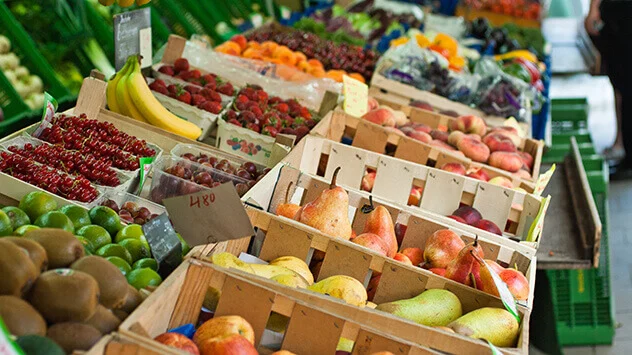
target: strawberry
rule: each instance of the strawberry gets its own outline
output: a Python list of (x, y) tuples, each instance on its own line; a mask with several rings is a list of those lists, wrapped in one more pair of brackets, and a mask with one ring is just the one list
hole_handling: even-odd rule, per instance
[(163, 86), (158, 86), (157, 88), (153, 89), (152, 90), (159, 93), (164, 95), (169, 96), (170, 93), (169, 92), (167, 88)]
[(227, 122), (227, 123), (235, 125), (239, 127), (242, 127), (242, 124), (236, 119), (229, 119)]
[(308, 109), (305, 107), (301, 107), (299, 115), (301, 115), (299, 116), (308, 120), (311, 119), (312, 116)]
[(161, 85), (155, 81), (153, 82), (152, 83), (148, 85), (151, 90), (156, 91), (156, 89), (160, 87), (164, 87), (167, 88), (163, 85)]
[(275, 105), (282, 102), (283, 101), (280, 97), (274, 96), (268, 100), (268, 104), (271, 105)]
[(192, 94), (192, 95), (197, 94), (202, 90), (200, 87), (193, 85), (186, 85), (185, 87), (184, 85), (184, 90), (185, 90)]
[(268, 95), (265, 91), (261, 90), (260, 90), (256, 92), (257, 97), (257, 101), (263, 104), (266, 104), (268, 100)]
[(309, 133), (309, 128), (305, 126), (299, 126), (299, 127), (295, 129), (295, 130), (297, 137), (297, 141)]
[(251, 112), (253, 112), (254, 113), (256, 117), (261, 118), (263, 114), (262, 110), (257, 106), (249, 108)]
[(217, 85), (215, 81), (209, 81), (205, 83), (204, 88), (210, 90), (216, 90)]
[(289, 112), (289, 108), (287, 104), (285, 103), (280, 103), (275, 106), (276, 110), (277, 110), (282, 113), (287, 113)]
[(175, 60), (174, 64), (174, 68), (176, 72), (184, 72), (189, 70), (189, 63), (187, 59), (183, 58), (179, 58)]
[(229, 82), (228, 82), (221, 84), (217, 89), (217, 91), (225, 95), (229, 96), (233, 96), (234, 94), (234, 89), (231, 83)]
[(222, 100), (222, 96), (221, 98), (220, 94), (215, 91), (209, 91), (208, 95), (208, 99), (215, 102), (221, 102)]
[(297, 128), (304, 125), (305, 124), (305, 120), (301, 117), (296, 117), (292, 125), (295, 128)]
[(190, 105), (191, 103), (191, 94), (185, 90), (179, 90), (177, 94), (176, 99), (182, 102)]
[(237, 113), (233, 110), (228, 110), (225, 115), (225, 119), (229, 120), (232, 119), (237, 119)]
[(245, 103), (240, 102), (236, 102), (235, 101), (234, 106), (238, 111), (242, 111), (247, 109), (247, 104)]
[(209, 83), (216, 83), (216, 75), (215, 75), (211, 73), (207, 73), (202, 76), (202, 80), (203, 80), (205, 85)]
[(170, 84), (167, 88), (169, 93), (173, 93), (174, 94), (178, 92), (178, 87), (176, 85), (172, 84)]
[(281, 120), (278, 117), (275, 113), (271, 112), (267, 112), (263, 117), (262, 122), (265, 125), (274, 126), (277, 130), (281, 128), (282, 124)]
[(246, 128), (258, 133), (260, 132), (260, 126), (255, 123), (248, 123), (246, 126)]
[(199, 94), (193, 94), (192, 97), (191, 104), (195, 106), (198, 106), (203, 103), (207, 101), (207, 99), (203, 96)]
[(255, 108), (260, 108), (258, 103), (255, 101), (251, 101), (247, 103), (247, 109), (250, 110), (254, 109)]
[(245, 95), (241, 94), (237, 96), (236, 102), (240, 103), (244, 103), (245, 104), (249, 102), (249, 98)]
[(267, 135), (272, 137), (276, 137), (278, 133), (278, 129), (272, 126), (264, 126), (263, 131), (262, 129), (262, 134)]
[(195, 70), (190, 70), (189, 73), (190, 78), (195, 79), (200, 79), (201, 77), (201, 72), (197, 69), (193, 69)]
[(240, 92), (240, 95), (244, 95), (245, 96), (250, 100), (256, 100), (257, 98), (255, 91), (255, 90), (250, 87), (245, 87), (247, 88), (243, 88)]
[(166, 65), (162, 65), (158, 70), (159, 72), (170, 76), (174, 76), (175, 73), (174, 68), (173, 66)]
[(222, 111), (222, 107), (220, 103), (209, 101), (207, 101), (198, 106), (198, 107), (203, 110), (207, 111), (214, 114), (218, 114)]
[(248, 111), (243, 111), (239, 113), (238, 118), (240, 121), (244, 121), (250, 123), (257, 121), (259, 121), (257, 119), (252, 112)]
[(161, 86), (166, 87), (166, 83), (163, 80), (159, 79), (155, 79), (153, 83), (156, 85), (157, 85)]

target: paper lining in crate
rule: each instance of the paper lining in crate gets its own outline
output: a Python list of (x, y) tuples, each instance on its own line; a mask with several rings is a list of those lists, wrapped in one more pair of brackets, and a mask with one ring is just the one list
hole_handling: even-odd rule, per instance
[[(224, 269), (204, 261), (188, 258), (129, 317), (120, 325), (119, 332), (123, 334), (134, 333), (152, 338), (170, 329), (187, 324), (197, 324), (208, 286), (220, 290), (215, 315), (239, 315), (246, 319), (253, 327), (255, 334), (255, 344), (261, 353), (270, 353), (277, 347), (299, 354), (334, 354), (341, 337), (355, 341), (353, 354), (371, 354), (375, 352), (386, 350), (401, 354), (421, 354), (434, 353), (434, 349), (445, 352), (459, 354), (489, 354), (490, 349), (487, 343), (422, 325), (386, 313), (347, 304), (337, 299), (302, 289), (291, 288), (272, 281), (231, 269)], [(277, 342), (268, 342), (266, 327), (272, 311), (291, 319)], [(503, 348), (504, 353), (528, 353), (528, 324), (530, 313), (527, 309), (519, 308), (522, 323), (517, 348)], [(465, 312), (481, 307), (481, 298), (465, 292), (459, 295)], [(499, 300), (490, 300), (487, 306), (503, 307)]]
[[(380, 255), (353, 243), (325, 236), (316, 241), (316, 236), (319, 232), (308, 226), (263, 212), (258, 212), (248, 208), (253, 226), (268, 228), (268, 235), (275, 237), (276, 241), (263, 241), (260, 258), (268, 261), (292, 249), (289, 237), (295, 233), (300, 240), (294, 248), (302, 251), (285, 254), (309, 260), (307, 254), (310, 248), (329, 252), (334, 248), (337, 255), (330, 263), (330, 272), (339, 272), (345, 264), (352, 276), (367, 285), (372, 272), (384, 272), (383, 266), (386, 261), (401, 265), (398, 261)], [(461, 236), (465, 243), (471, 242), (477, 237), (484, 250), (485, 258), (494, 260), (501, 265), (516, 267), (528, 280), (530, 289), (528, 298), (520, 304), (532, 307), (536, 267), (535, 249), (478, 229), (468, 230), (458, 225), (447, 223), (419, 212), (397, 206), (382, 199), (374, 198), (372, 204), (385, 206), (390, 212), (400, 244), (398, 250), (410, 247), (424, 248), (427, 240), (436, 230), (449, 229)], [(288, 195), (291, 201), (302, 206), (314, 200), (330, 184), (321, 178), (310, 176), (290, 167), (278, 165), (264, 179), (241, 199), (274, 214), (278, 205), (284, 202), (288, 186), (292, 183)], [(367, 217), (360, 209), (369, 203), (369, 194), (345, 188), (349, 196), (349, 219), (356, 234), (361, 235)], [(430, 272), (415, 267), (416, 274), (427, 274)], [(357, 267), (353, 266), (349, 259), (357, 263)], [(270, 232), (271, 225), (275, 227), (274, 233)], [(371, 258), (363, 254), (372, 254)], [(262, 243), (255, 241), (257, 246)]]
[(530, 192), (534, 190), (539, 174), (539, 169), (543, 146), (539, 141), (536, 151), (527, 153), (534, 154), (534, 166), (530, 179), (524, 179), (507, 171), (482, 163), (475, 162), (468, 158), (443, 149), (405, 136), (395, 131), (347, 114), (342, 109), (338, 108), (322, 119), (310, 133), (338, 142), (351, 141), (351, 145), (383, 154), (392, 155), (398, 158), (429, 166), (440, 166), (446, 163), (453, 162), (462, 164), (467, 169), (482, 169), (491, 178), (502, 176), (511, 180), (514, 186), (519, 186)]
[[(34, 147), (42, 145), (51, 145), (51, 144), (40, 140), (31, 136), (20, 136), (4, 141), (0, 142), (0, 147), (8, 150), (12, 146), (16, 146), (22, 150), (26, 144), (30, 144)], [(134, 180), (130, 174), (115, 168), (110, 168), (115, 171), (120, 183), (116, 186), (109, 186), (93, 183), (93, 185), (100, 186), (102, 187), (104, 191), (110, 190), (126, 192), (133, 188), (132, 184)], [(57, 169), (55, 169), (61, 171), (63, 170)], [(43, 164), (48, 166), (47, 164)]]
[[(402, 206), (406, 206), (416, 213), (435, 213), (443, 221), (477, 234), (483, 233), (489, 238), (495, 240), (499, 237), (455, 221), (446, 217), (463, 204), (476, 208), (485, 219), (493, 221), (503, 232), (505, 236), (533, 248), (537, 247), (542, 229), (531, 231), (532, 226), (536, 224), (540, 214), (544, 218), (547, 202), (542, 197), (422, 165), (314, 136), (308, 136), (294, 148), (292, 152), (284, 159), (285, 163), (303, 172), (329, 179), (337, 167), (342, 166), (336, 180), (341, 184), (360, 191), (363, 187), (367, 168), (375, 172), (375, 178), (371, 193), (375, 196)], [(409, 206), (410, 193), (413, 186), (422, 191), (417, 205)], [(440, 153), (437, 161), (449, 161), (451, 156)], [(515, 241), (503, 239), (510, 244), (517, 244)]]

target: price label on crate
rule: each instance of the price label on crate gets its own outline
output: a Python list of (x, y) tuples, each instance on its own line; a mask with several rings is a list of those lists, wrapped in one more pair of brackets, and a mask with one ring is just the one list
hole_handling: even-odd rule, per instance
[(161, 276), (165, 277), (171, 273), (182, 261), (182, 248), (180, 240), (172, 226), (167, 214), (164, 213), (159, 216), (150, 220), (142, 226), (142, 230), (149, 245), (153, 256), (158, 263), (158, 271)]
[(151, 17), (150, 8), (143, 8), (137, 10), (118, 14), (113, 17), (113, 21), (115, 53), (115, 67), (118, 72), (125, 64), (129, 56), (139, 54), (143, 56), (141, 64), (141, 69), (151, 65), (152, 61), (151, 30)]
[(533, 193), (534, 195), (541, 196), (543, 191), (544, 191), (550, 180), (556, 168), (556, 164), (553, 164), (549, 170), (539, 176), (536, 182)]
[(227, 182), (217, 187), (198, 192), (193, 194), (164, 199), (163, 202), (175, 227), (186, 242), (193, 246), (215, 243), (222, 241), (237, 239), (254, 235), (254, 229), (242, 203), (231, 182)]
[(360, 81), (345, 75), (343, 77), (343, 93), (344, 97), (343, 106), (345, 112), (356, 117), (362, 117), (367, 112), (368, 104), (368, 86)]
[(548, 196), (542, 200), (539, 211), (536, 217), (529, 230), (526, 240), (530, 242), (536, 241), (543, 229), (544, 218), (550, 202), (551, 196)]

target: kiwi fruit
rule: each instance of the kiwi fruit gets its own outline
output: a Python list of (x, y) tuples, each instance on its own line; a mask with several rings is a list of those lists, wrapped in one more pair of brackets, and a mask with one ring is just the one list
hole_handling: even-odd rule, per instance
[(113, 313), (122, 323), (129, 315), (130, 314), (120, 309), (114, 309), (116, 310), (112, 310)]
[(52, 340), (44, 336), (34, 335), (24, 335), (26, 336), (21, 336), (16, 339), (16, 343), (22, 350), (26, 355), (65, 355), (66, 353), (59, 345)]
[(30, 258), (33, 263), (38, 271), (38, 274), (47, 270), (48, 264), (48, 259), (46, 251), (40, 244), (32, 240), (19, 237), (4, 237), (3, 240), (9, 241), (15, 244), (24, 249), (28, 252)]
[(0, 317), (4, 322), (8, 328), (10, 333), (16, 336), (30, 335), (31, 334), (44, 336), (46, 334), (47, 326), (43, 317), (27, 302), (22, 299), (15, 296), (0, 296)]
[(24, 249), (11, 242), (3, 240), (3, 237), (0, 241), (0, 295), (11, 295), (21, 297), (31, 288), (38, 276), (37, 269), (29, 257), (27, 250)]
[(35, 283), (29, 297), (30, 302), (43, 316), (49, 323), (72, 322), (82, 322), (87, 320), (94, 315), (97, 306), (99, 302), (99, 287), (97, 282), (93, 277), (86, 273), (80, 271), (69, 269), (56, 269), (43, 272)]
[(126, 297), (124, 303), (119, 309), (128, 313), (132, 313), (136, 308), (144, 299), (138, 290), (132, 286), (128, 284)]
[(76, 350), (88, 350), (99, 341), (102, 335), (97, 328), (90, 325), (76, 322), (65, 322), (55, 324), (48, 329), (47, 333), (47, 337), (51, 339), (56, 343), (67, 353), (71, 353)]
[(99, 330), (103, 334), (108, 334), (113, 331), (117, 329), (121, 322), (119, 318), (113, 314), (111, 310), (108, 309), (101, 305), (97, 305), (96, 311), (94, 315), (84, 323), (92, 326)]
[(43, 228), (42, 229), (34, 230), (27, 232), (24, 236), (24, 238), (36, 241), (43, 246), (46, 251), (48, 257), (49, 269), (63, 268), (68, 266), (85, 255), (84, 249), (82, 243), (71, 233), (61, 229)]
[(92, 276), (96, 280), (99, 285), (100, 295), (100, 303), (107, 308), (117, 308), (123, 305), (127, 294), (128, 284), (126, 278), (116, 266), (104, 258), (97, 256), (85, 256), (72, 264), (71, 269), (84, 272)]

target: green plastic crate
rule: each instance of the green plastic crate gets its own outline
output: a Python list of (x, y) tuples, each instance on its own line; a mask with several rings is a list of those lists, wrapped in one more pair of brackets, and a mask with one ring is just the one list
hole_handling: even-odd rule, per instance
[(175, 1), (171, 0), (152, 0), (151, 7), (156, 9), (164, 23), (171, 29), (173, 33), (189, 39), (193, 34), (207, 34), (204, 30), (204, 26), (189, 13), (182, 5)]

